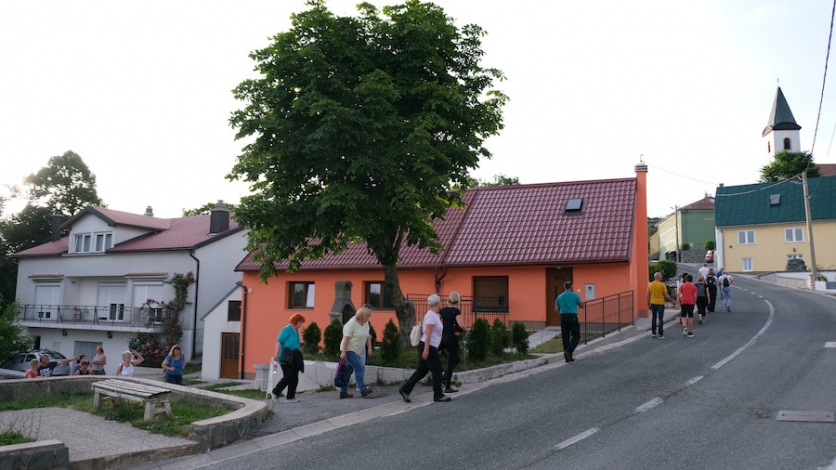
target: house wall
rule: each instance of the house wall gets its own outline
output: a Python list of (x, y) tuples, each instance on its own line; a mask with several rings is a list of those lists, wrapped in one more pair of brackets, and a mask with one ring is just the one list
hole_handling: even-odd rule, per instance
[(706, 241), (714, 241), (714, 211), (704, 210), (688, 210), (686, 211), (680, 211), (681, 237), (682, 242), (690, 244), (690, 250), (703, 250)]
[[(220, 380), (222, 344), (221, 339), (222, 333), (240, 333), (240, 321), (228, 322), (228, 300), (242, 300), (242, 290), (239, 288), (223, 298), (219, 303), (215, 302), (216, 307), (207, 313), (203, 319), (204, 326), (202, 370), (201, 375), (204, 380)], [(213, 307), (209, 305), (207, 309)]]
[[(106, 331), (78, 330), (67, 330), (69, 336), (62, 336), (62, 328), (35, 328), (29, 327), (27, 333), (40, 337), (40, 348), (54, 350), (68, 357), (73, 357), (76, 353), (76, 342), (83, 342), (100, 343), (104, 350), (107, 361), (105, 368), (106, 375), (113, 375), (121, 360), (121, 354), (129, 349), (128, 342), (133, 333), (129, 331), (111, 331), (112, 338), (107, 338)], [(87, 358), (92, 361), (92, 355)], [(73, 367), (77, 364), (73, 362)]]
[[(724, 244), (723, 249), (723, 262), (726, 269), (733, 272), (739, 272), (743, 270), (743, 258), (752, 258), (752, 271), (784, 271), (789, 255), (801, 255), (807, 266), (811, 263), (807, 230), (804, 221), (786, 224), (725, 227), (720, 229), (723, 235)], [(836, 247), (832, 242), (836, 237), (836, 221), (813, 222), (813, 231), (817, 264), (826, 270), (836, 268)], [(784, 228), (801, 228), (804, 235), (804, 242), (785, 242), (784, 233)], [(742, 230), (755, 230), (755, 243), (740, 245), (738, 241), (738, 233)]]
[(662, 254), (659, 259), (664, 259), (664, 253), (674, 251), (676, 250), (676, 232), (675, 215), (672, 214), (657, 223), (659, 236), (660, 252)]

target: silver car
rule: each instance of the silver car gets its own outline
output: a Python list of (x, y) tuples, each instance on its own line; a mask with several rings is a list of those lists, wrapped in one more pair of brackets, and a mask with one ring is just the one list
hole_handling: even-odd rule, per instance
[[(30, 369), (30, 362), (33, 358), (39, 360), (42, 355), (47, 354), (51, 361), (59, 361), (67, 358), (58, 352), (42, 349), (39, 350), (32, 350), (25, 352), (19, 353), (4, 362), (0, 365), (0, 369), (5, 369), (26, 372)], [(52, 376), (65, 376), (70, 375), (70, 364), (63, 364), (55, 367)]]

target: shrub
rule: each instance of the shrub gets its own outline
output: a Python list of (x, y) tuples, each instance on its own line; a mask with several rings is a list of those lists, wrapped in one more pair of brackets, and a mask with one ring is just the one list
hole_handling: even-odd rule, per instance
[(655, 272), (660, 272), (662, 275), (663, 281), (675, 276), (676, 274), (676, 260), (662, 260), (650, 265), (649, 280), (653, 280)]
[(491, 337), (491, 351), (494, 356), (501, 357), (504, 352), (504, 349), (508, 347), (510, 342), (507, 328), (503, 322), (498, 318), (496, 318), (491, 328), (492, 332)]
[(715, 250), (715, 246), (716, 246), (715, 242), (711, 240), (709, 240), (705, 242), (704, 247), (705, 250)]
[(487, 353), (491, 342), (491, 329), (489, 323), (484, 318), (479, 318), (474, 321), (468, 334), (467, 345), (467, 353), (469, 358), (478, 361), (482, 361), (487, 357)]
[(368, 322), (369, 326), (369, 330), (372, 344), (372, 348), (374, 348), (376, 343), (377, 343), (377, 335), (375, 330), (371, 322)]
[(334, 318), (324, 331), (324, 354), (333, 357), (338, 357), (340, 353), (340, 344), (342, 340), (343, 334), (342, 335), (343, 326), (337, 318)]
[(313, 355), (319, 353), (320, 349), (320, 344), (322, 337), (322, 333), (316, 322), (312, 322), (304, 331), (303, 336), (303, 353)]
[(397, 360), (401, 352), (400, 339), (400, 334), (398, 328), (391, 319), (390, 319), (384, 328), (382, 342), (380, 347), (382, 359), (387, 362), (393, 362)]
[(684, 251), (689, 251), (690, 249), (690, 244), (688, 243), (683, 243), (681, 247), (681, 250)]
[(523, 323), (519, 322), (514, 322), (511, 330), (512, 344), (519, 354), (527, 354), (529, 348), (528, 333)]

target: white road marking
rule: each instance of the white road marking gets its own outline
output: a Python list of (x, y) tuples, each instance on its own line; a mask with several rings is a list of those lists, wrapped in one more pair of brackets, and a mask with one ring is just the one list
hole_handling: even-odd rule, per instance
[(564, 441), (556, 445), (555, 448), (557, 450), (562, 450), (598, 432), (600, 430), (597, 428), (592, 428)]
[(764, 334), (773, 321), (775, 311), (773, 305), (767, 300), (765, 300), (770, 310), (770, 314), (768, 320), (759, 332), (748, 342), (729, 356), (712, 366), (711, 369), (716, 370), (728, 363), (744, 351), (745, 349), (754, 344), (759, 337)]
[(836, 348), (836, 342), (826, 342), (824, 345), (825, 348)]
[(641, 413), (647, 411), (660, 404), (664, 402), (660, 397), (657, 397), (641, 405), (634, 410), (634, 414)]
[(692, 385), (705, 377), (703, 376), (699, 376), (691, 379), (687, 382), (686, 381), (686, 386)]

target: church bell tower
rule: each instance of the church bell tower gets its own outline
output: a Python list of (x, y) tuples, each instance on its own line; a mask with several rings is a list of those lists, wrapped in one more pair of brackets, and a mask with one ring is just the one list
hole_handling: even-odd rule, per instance
[(767, 125), (764, 129), (762, 135), (765, 141), (764, 145), (766, 150), (768, 163), (771, 163), (775, 154), (785, 150), (791, 152), (800, 152), (800, 131), (801, 127), (796, 122), (791, 110), (783, 93), (779, 85), (777, 89)]

